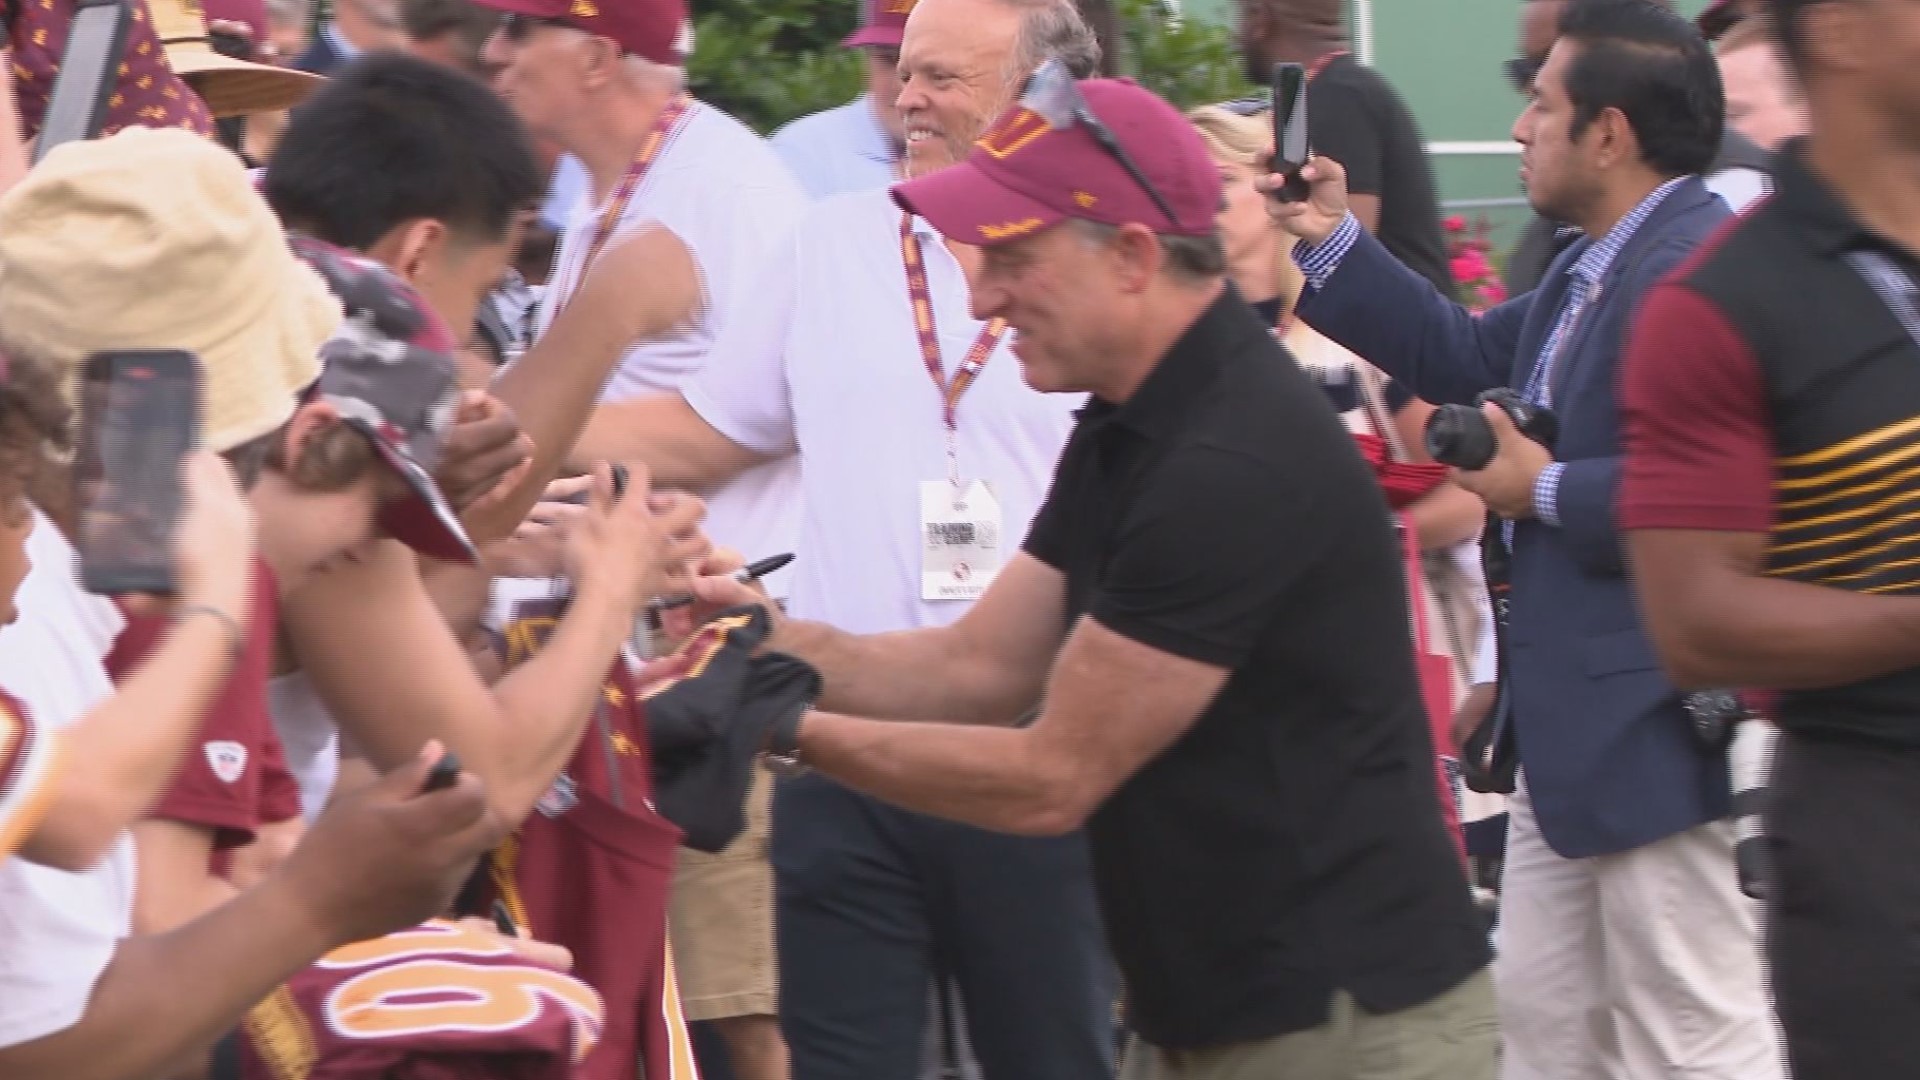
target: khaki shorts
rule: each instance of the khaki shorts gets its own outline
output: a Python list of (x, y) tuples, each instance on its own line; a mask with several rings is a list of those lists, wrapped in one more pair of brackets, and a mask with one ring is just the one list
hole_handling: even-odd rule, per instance
[(683, 848), (679, 852), (670, 901), (669, 925), (684, 1012), (688, 1020), (707, 1020), (756, 1015), (777, 1015), (777, 977), (774, 946), (774, 879), (769, 857), (770, 811), (773, 777), (758, 766), (748, 795), (745, 832), (716, 855)]
[(1491, 977), (1484, 968), (1455, 988), (1426, 1003), (1379, 1017), (1360, 1009), (1346, 992), (1335, 993), (1330, 1020), (1318, 1027), (1261, 1041), (1193, 1051), (1165, 1051), (1133, 1038), (1126, 1052), (1119, 1080), (1493, 1080), (1496, 1070), (1498, 1029)]

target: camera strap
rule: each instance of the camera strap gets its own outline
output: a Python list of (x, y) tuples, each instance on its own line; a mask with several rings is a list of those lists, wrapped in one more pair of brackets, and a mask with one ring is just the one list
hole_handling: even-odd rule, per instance
[(1916, 344), (1920, 346), (1920, 286), (1887, 255), (1879, 251), (1860, 249), (1844, 253), (1843, 258), (1881, 298), (1891, 312), (1902, 324)]

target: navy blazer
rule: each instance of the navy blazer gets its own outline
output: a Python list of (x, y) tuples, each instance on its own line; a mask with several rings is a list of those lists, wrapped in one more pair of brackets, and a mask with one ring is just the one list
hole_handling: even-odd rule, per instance
[(295, 69), (328, 77), (346, 62), (345, 57), (337, 51), (328, 35), (317, 28), (310, 46), (290, 65)]
[[(1560, 427), (1555, 457), (1566, 464), (1558, 492), (1559, 529), (1531, 519), (1515, 524), (1507, 679), (1524, 779), (1544, 838), (1560, 856), (1579, 858), (1630, 850), (1721, 817), (1730, 809), (1725, 756), (1696, 746), (1676, 688), (1666, 678), (1634, 605), (1614, 511), (1623, 453), (1616, 375), (1630, 320), (1644, 294), (1730, 216), (1728, 208), (1695, 177), (1672, 191), (1618, 254), (1574, 336), (1564, 345), (1553, 375), (1552, 398)], [(1525, 386), (1566, 297), (1570, 268), (1592, 242), (1584, 238), (1554, 260), (1539, 288), (1474, 318), (1364, 234), (1322, 288), (1299, 304), (1302, 319), (1435, 403), (1469, 403), (1486, 388)]]

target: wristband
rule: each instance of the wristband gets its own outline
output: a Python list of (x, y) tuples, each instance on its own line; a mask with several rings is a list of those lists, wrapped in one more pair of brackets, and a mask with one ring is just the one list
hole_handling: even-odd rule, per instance
[(798, 741), (800, 729), (805, 717), (811, 710), (811, 703), (799, 705), (776, 721), (769, 730), (764, 751), (768, 766), (778, 775), (796, 775), (807, 770), (800, 756)]
[(231, 658), (237, 660), (244, 651), (247, 639), (246, 631), (231, 614), (217, 607), (207, 604), (190, 604), (180, 608), (173, 614), (173, 621), (177, 624), (184, 621), (187, 617), (198, 614), (209, 616), (218, 622), (226, 634)]

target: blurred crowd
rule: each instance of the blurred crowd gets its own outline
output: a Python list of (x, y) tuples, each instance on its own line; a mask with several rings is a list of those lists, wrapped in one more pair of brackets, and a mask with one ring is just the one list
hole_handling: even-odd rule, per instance
[[(780, 1080), (1801, 1080), (1904, 1076), (1920, 1056), (1913, 809), (1920, 809), (1914, 465), (1920, 421), (1920, 9), (1899, 0), (1718, 0), (1690, 21), (1664, 0), (1514, 0), (1514, 140), (1530, 217), (1512, 248), (1461, 277), (1421, 127), (1392, 83), (1354, 54), (1343, 0), (1235, 0), (1236, 50), (1259, 95), (1181, 110), (1120, 77), (1109, 4), (1068, 0), (861, 0), (862, 93), (763, 136), (689, 92), (686, 0), (337, 0), (320, 20), (298, 0), (10, 0), (0, 18), (0, 1077), (21, 1078)], [(99, 8), (118, 19), (98, 88), (77, 85)]]

